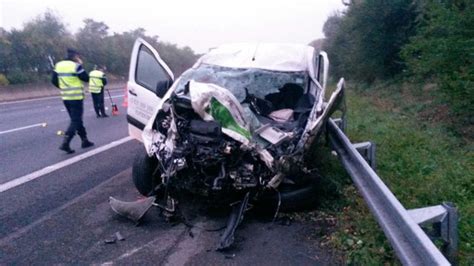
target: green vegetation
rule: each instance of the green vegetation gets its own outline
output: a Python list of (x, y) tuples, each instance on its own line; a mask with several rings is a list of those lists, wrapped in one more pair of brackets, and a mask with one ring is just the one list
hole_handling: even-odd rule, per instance
[(437, 92), (441, 101), (448, 104), (453, 114), (460, 118), (457, 122), (464, 124), (474, 124), (474, 5), (474, 1), (438, 1), (440, 2), (423, 5), (418, 24), (417, 34), (411, 38), (409, 43), (402, 49), (402, 58), (407, 64), (410, 75), (418, 81), (428, 78), (433, 78), (440, 88)]
[(349, 7), (346, 14), (337, 14), (328, 18), (323, 29), (327, 39), (322, 46), (328, 53), (331, 63), (332, 71), (336, 77), (342, 76), (366, 82), (372, 82), (377, 79), (383, 79), (399, 73), (403, 67), (399, 53), (402, 47), (414, 33), (414, 27), (416, 15), (415, 8), (412, 1), (405, 0), (389, 1), (365, 0), (367, 1), (357, 1)]
[(104, 22), (100, 22), (89, 19), (84, 19), (84, 26), (75, 34), (70, 33), (59, 17), (49, 11), (24, 24), (23, 29), (13, 29), (9, 31), (0, 28), (0, 74), (11, 84), (45, 81), (49, 80), (51, 68), (48, 58), (49, 54), (57, 61), (64, 59), (67, 47), (75, 48), (81, 53), (85, 69), (91, 71), (94, 65), (103, 65), (107, 67), (107, 73), (123, 77), (128, 74), (130, 55), (134, 42), (139, 37), (143, 38), (160, 51), (162, 58), (168, 64), (175, 75), (179, 75), (193, 64), (198, 56), (188, 47), (179, 48), (175, 44), (159, 41), (157, 36), (148, 36), (144, 29), (140, 28), (126, 32), (109, 34), (109, 28)]
[[(389, 84), (381, 85), (363, 90), (359, 87), (350, 87), (347, 100), (348, 108), (348, 128), (346, 133), (353, 142), (372, 140), (377, 144), (377, 172), (394, 194), (407, 209), (435, 205), (448, 201), (454, 202), (459, 210), (461, 218), (459, 224), (460, 248), (459, 257), (460, 265), (470, 265), (474, 262), (474, 146), (451, 134), (442, 124), (418, 119), (417, 114), (420, 104), (403, 91)], [(345, 252), (345, 262), (366, 265), (378, 265), (386, 263), (392, 264), (396, 261), (396, 257), (385, 236), (367, 208), (365, 203), (335, 156), (331, 156), (328, 147), (316, 153), (311, 163), (319, 168), (324, 179), (321, 194), (321, 206), (311, 219), (315, 221), (335, 219), (338, 225), (323, 236), (323, 244), (331, 245)], [(385, 93), (380, 95), (381, 87), (385, 87)]]
[[(474, 262), (474, 87), (474, 2), (465, 0), (428, 0), (424, 1), (402, 0), (387, 1), (367, 0), (353, 0), (345, 12), (331, 16), (325, 23), (324, 30), (326, 37), (322, 47), (328, 52), (334, 78), (345, 77), (351, 84), (348, 95), (348, 136), (354, 142), (373, 140), (377, 146), (377, 173), (407, 209), (440, 204), (446, 200), (455, 203), (460, 212), (459, 231), (459, 265), (474, 265)], [(395, 255), (379, 227), (368, 210), (363, 200), (336, 158), (323, 148), (316, 156), (313, 162), (326, 178), (323, 184), (321, 193), (323, 214), (310, 215), (309, 219), (320, 221), (335, 220), (337, 225), (325, 237), (323, 242), (344, 251), (346, 262), (365, 265), (397, 264)]]
[[(417, 83), (428, 82), (433, 84), (430, 89), (413, 92), (423, 98), (428, 98), (441, 107), (446, 107), (450, 115), (449, 121), (453, 130), (473, 138), (474, 110), (474, 2), (465, 0), (443, 0), (439, 1), (429, 0), (424, 1), (402, 0), (388, 1), (366, 0), (354, 1), (344, 13), (334, 15), (328, 18), (323, 28), (326, 38), (323, 47), (328, 53), (331, 60), (331, 70), (336, 78), (344, 76), (347, 80), (371, 84), (380, 80), (397, 80)], [(421, 87), (409, 86), (415, 90)]]
[(0, 86), (2, 86), (9, 85), (9, 81), (8, 80), (5, 76), (6, 75), (0, 74)]

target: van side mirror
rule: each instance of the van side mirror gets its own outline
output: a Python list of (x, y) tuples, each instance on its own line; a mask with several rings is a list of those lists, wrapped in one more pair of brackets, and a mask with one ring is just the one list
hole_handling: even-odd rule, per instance
[(162, 80), (158, 82), (156, 88), (155, 92), (156, 94), (159, 98), (163, 98), (166, 93), (171, 86), (172, 84), (171, 80), (167, 79), (168, 80)]
[(319, 53), (317, 65), (317, 70), (316, 76), (318, 81), (321, 85), (324, 91), (326, 88), (326, 86), (328, 78), (329, 62), (328, 57), (326, 52), (322, 51)]

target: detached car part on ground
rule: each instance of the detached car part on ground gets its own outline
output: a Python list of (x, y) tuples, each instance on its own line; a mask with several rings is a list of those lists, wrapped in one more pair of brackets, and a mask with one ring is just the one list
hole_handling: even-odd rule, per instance
[[(110, 203), (113, 210), (138, 222), (150, 207), (156, 205), (169, 214), (176, 212), (176, 206), (182, 192), (189, 192), (211, 199), (213, 204), (228, 205), (234, 203), (227, 227), (222, 237), (219, 249), (231, 247), (234, 232), (250, 205), (273, 203), (272, 211), (284, 211), (302, 207), (312, 201), (315, 195), (315, 174), (303, 164), (304, 155), (322, 132), (323, 126), (332, 112), (338, 107), (343, 99), (344, 80), (338, 83), (337, 88), (328, 101), (324, 100), (329, 60), (324, 52), (317, 54), (312, 47), (293, 44), (235, 44), (218, 47), (201, 57), (193, 67), (185, 72), (176, 81), (155, 50), (140, 38), (135, 44), (131, 64), (129, 87), (135, 88), (130, 97), (142, 90), (154, 90), (159, 100), (141, 135), (147, 153), (138, 156), (133, 168), (133, 181), (139, 192), (148, 198), (137, 202), (123, 202), (110, 197)], [(144, 68), (139, 64), (150, 60), (149, 55), (153, 56), (158, 67)], [(130, 135), (134, 135), (140, 127), (130, 115)], [(138, 114), (135, 110), (129, 110), (129, 114)], [(148, 74), (155, 69), (157, 74)]]

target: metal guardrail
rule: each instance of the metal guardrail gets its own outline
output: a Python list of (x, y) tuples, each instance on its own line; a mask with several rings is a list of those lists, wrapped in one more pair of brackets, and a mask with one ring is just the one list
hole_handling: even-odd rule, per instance
[[(406, 210), (366, 161), (361, 154), (365, 154), (368, 161), (375, 169), (375, 147), (369, 142), (353, 145), (333, 119), (329, 119), (327, 125), (328, 136), (331, 144), (343, 165), (364, 198), (369, 208), (386, 235), (400, 260), (405, 265), (451, 265), (420, 226), (433, 225), (430, 236), (444, 241), (443, 248), (447, 257), (453, 260), (456, 254), (458, 241), (457, 230), (457, 209), (451, 204), (446, 204), (411, 210)], [(356, 148), (365, 152), (361, 153)]]

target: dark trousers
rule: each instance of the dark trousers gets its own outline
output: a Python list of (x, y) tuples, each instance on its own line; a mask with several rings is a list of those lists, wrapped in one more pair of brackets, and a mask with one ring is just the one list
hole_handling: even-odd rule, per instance
[(93, 101), (94, 109), (98, 117), (107, 115), (105, 114), (104, 97), (104, 88), (103, 90), (102, 88), (100, 93), (91, 93)]
[(80, 139), (85, 139), (87, 136), (86, 130), (83, 124), (82, 115), (83, 117), (83, 100), (67, 100), (63, 101), (67, 111), (70, 117), (70, 123), (68, 128), (66, 132), (65, 133), (66, 135), (72, 138), (76, 133), (82, 138)]

